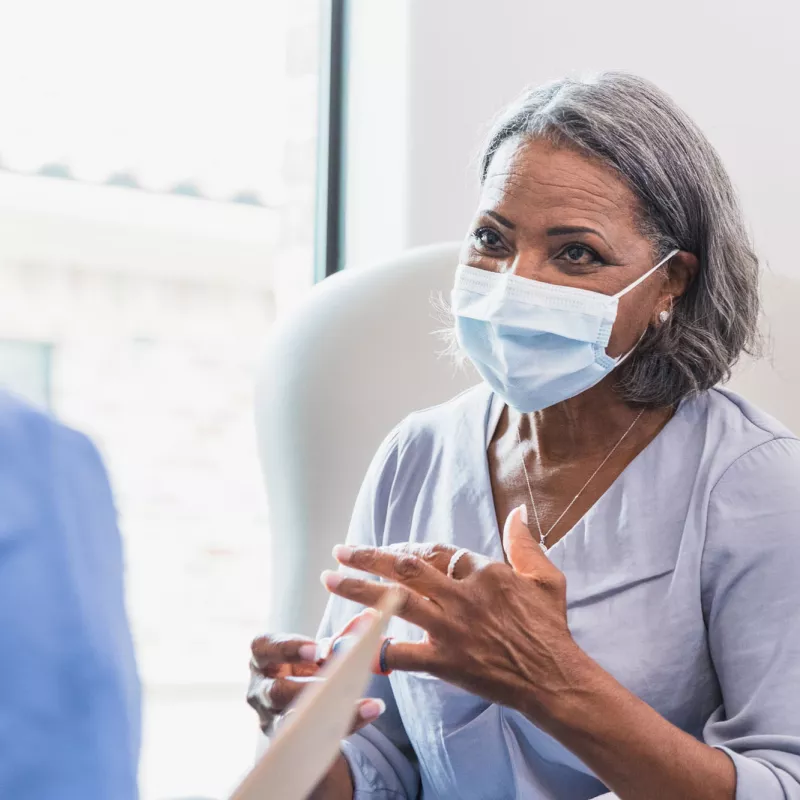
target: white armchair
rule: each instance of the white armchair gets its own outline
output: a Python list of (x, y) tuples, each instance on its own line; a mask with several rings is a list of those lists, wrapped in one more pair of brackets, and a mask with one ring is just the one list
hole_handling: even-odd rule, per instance
[(269, 504), (271, 571), (269, 586), (270, 629), (313, 634), (320, 618), (327, 594), (318, 581), (321, 570), (334, 566), (330, 548), (345, 537), (357, 491), (375, 450), (394, 425), (411, 411), (444, 401), (478, 381), (470, 370), (456, 371), (452, 364), (438, 355), (444, 346), (433, 334), (442, 325), (435, 318), (430, 298), (438, 292), (449, 293), (457, 260), (458, 244), (444, 244), (415, 250), (381, 265), (339, 273), (316, 286), (303, 306), (290, 318), (276, 326), (261, 367), (256, 400), (256, 427)]
[[(345, 536), (353, 503), (369, 461), (382, 439), (408, 412), (444, 401), (478, 380), (472, 371), (456, 371), (450, 362), (436, 355), (442, 346), (432, 334), (439, 326), (429, 300), (435, 292), (449, 293), (457, 260), (458, 244), (443, 244), (412, 251), (383, 265), (340, 273), (317, 286), (299, 311), (276, 328), (262, 365), (256, 405), (259, 445), (269, 502), (271, 533), (271, 575), (268, 586), (271, 629), (313, 634), (327, 597), (317, 578), (323, 569), (332, 566), (331, 547)], [(800, 410), (796, 401), (800, 387), (800, 359), (794, 353), (800, 339), (797, 313), (800, 283), (768, 274), (765, 279), (766, 321), (774, 342), (774, 359), (740, 365), (731, 386), (799, 432)]]

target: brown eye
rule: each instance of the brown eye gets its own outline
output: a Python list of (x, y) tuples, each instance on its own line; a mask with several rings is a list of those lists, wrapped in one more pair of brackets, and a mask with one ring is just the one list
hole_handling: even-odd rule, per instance
[(476, 230), (473, 234), (474, 239), (480, 244), (489, 249), (496, 249), (501, 246), (502, 240), (497, 232), (490, 228), (483, 227)]
[(592, 249), (580, 244), (570, 244), (562, 252), (562, 257), (572, 264), (579, 265), (586, 265), (601, 261), (599, 257)]

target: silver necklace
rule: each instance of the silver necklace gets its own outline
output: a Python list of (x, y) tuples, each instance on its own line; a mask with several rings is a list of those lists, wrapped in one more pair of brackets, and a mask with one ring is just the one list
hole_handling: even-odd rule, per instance
[(520, 450), (520, 456), (539, 536), (539, 545), (543, 552), (547, 552), (546, 540), (574, 504), (620, 446), (639, 421), (644, 412), (643, 408), (614, 446), (595, 470), (548, 530), (543, 533), (528, 471), (525, 462), (519, 430), (517, 427), (517, 439)]

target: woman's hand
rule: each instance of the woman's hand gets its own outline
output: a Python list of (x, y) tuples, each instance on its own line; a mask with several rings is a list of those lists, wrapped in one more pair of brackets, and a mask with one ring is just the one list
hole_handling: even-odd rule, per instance
[[(258, 713), (262, 731), (270, 736), (292, 711), (288, 708), (307, 685), (317, 680), (317, 673), (328, 657), (334, 642), (355, 631), (360, 622), (372, 612), (367, 609), (347, 623), (337, 636), (317, 642), (304, 637), (291, 635), (267, 635), (256, 638), (251, 645), (250, 682), (246, 700)], [(345, 757), (340, 754), (326, 775), (310, 796), (310, 800), (350, 800), (353, 796), (353, 783)], [(374, 721), (386, 708), (381, 699), (363, 699), (357, 703), (351, 728), (352, 733)]]
[[(285, 717), (288, 708), (306, 686), (319, 679), (315, 676), (328, 657), (331, 644), (334, 640), (352, 632), (363, 618), (372, 612), (366, 610), (352, 619), (336, 637), (318, 642), (304, 637), (292, 635), (266, 635), (256, 638), (251, 645), (250, 680), (246, 701), (258, 712), (261, 729), (267, 735), (271, 735)], [(352, 729), (352, 733), (375, 720), (385, 710), (383, 701), (376, 699), (363, 699), (357, 704)]]
[[(554, 698), (564, 702), (566, 693), (575, 690), (574, 667), (584, 664), (586, 657), (571, 638), (566, 619), (566, 581), (564, 575), (550, 562), (526, 527), (523, 506), (508, 516), (502, 542), (509, 564), (495, 562), (467, 551), (456, 561), (453, 577), (447, 576), (448, 566), (457, 549), (443, 545), (372, 548), (338, 546), (333, 553), (342, 564), (389, 579), (401, 587), (403, 602), (396, 615), (424, 629), (428, 635), (420, 642), (392, 642), (384, 656), (389, 669), (427, 672), (497, 703), (519, 710), (535, 719), (542, 719)], [(324, 586), (339, 596), (370, 606), (377, 604), (390, 586), (352, 577), (337, 571), (323, 573)]]

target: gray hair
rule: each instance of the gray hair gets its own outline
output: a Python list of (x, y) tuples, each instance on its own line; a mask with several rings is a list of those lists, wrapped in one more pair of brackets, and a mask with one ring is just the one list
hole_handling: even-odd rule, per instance
[(752, 249), (733, 186), (719, 156), (699, 128), (666, 94), (647, 80), (622, 72), (605, 72), (588, 79), (565, 78), (527, 92), (502, 114), (492, 129), (481, 160), (481, 183), (485, 180), (492, 157), (503, 143), (513, 137), (546, 139), (560, 146), (574, 147), (613, 168), (625, 180), (639, 200), (642, 230), (651, 240), (658, 260), (676, 248), (693, 253), (699, 260), (699, 272), (684, 295), (676, 301), (668, 323), (648, 330), (633, 355), (619, 369), (619, 390), (629, 403), (649, 407), (669, 406), (729, 378), (732, 368), (742, 352), (758, 352), (759, 278), (758, 260)]

